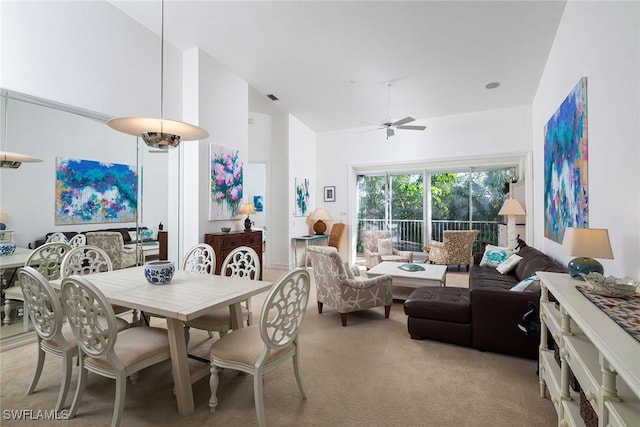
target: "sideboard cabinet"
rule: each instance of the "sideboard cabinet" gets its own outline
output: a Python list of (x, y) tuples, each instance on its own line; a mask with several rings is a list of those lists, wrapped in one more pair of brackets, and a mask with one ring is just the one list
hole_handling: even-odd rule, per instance
[[(585, 420), (581, 413), (581, 402), (584, 410), (590, 406), (590, 413), (597, 415), (598, 426), (640, 426), (640, 342), (635, 339), (579, 291), (576, 286), (586, 284), (562, 273), (538, 272), (541, 283), (540, 318), (541, 322), (541, 339), (539, 365), (540, 395), (544, 397), (546, 388), (557, 413), (559, 426), (585, 426)], [(560, 367), (554, 357), (554, 351), (548, 348), (548, 333), (559, 347)], [(580, 392), (574, 390), (570, 385), (571, 373), (578, 382)], [(593, 425), (593, 417), (587, 417), (589, 425)]]
[(234, 249), (240, 246), (246, 246), (255, 250), (258, 255), (260, 263), (260, 274), (259, 278), (262, 279), (262, 231), (234, 231), (227, 233), (209, 233), (204, 235), (204, 242), (210, 245), (214, 249), (216, 256), (216, 268), (215, 273), (220, 274), (222, 264), (227, 255)]

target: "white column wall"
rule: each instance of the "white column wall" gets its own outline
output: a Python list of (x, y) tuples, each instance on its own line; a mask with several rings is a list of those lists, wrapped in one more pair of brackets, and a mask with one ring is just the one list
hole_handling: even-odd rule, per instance
[(561, 245), (544, 237), (544, 184), (543, 180), (544, 150), (544, 126), (581, 77), (587, 76), (588, 143), (589, 227), (608, 229), (615, 260), (600, 260), (607, 274), (640, 278), (640, 192), (638, 188), (640, 181), (640, 67), (640, 2), (590, 2), (568, 1), (533, 104), (534, 184), (534, 218), (537, 244), (543, 251), (567, 263), (571, 258), (562, 254)]

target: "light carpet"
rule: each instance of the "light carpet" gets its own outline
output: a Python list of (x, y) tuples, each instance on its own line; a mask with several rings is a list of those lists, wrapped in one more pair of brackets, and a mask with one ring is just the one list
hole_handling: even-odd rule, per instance
[[(317, 313), (314, 285), (300, 336), (302, 376), (308, 398), (303, 400), (298, 392), (291, 363), (287, 363), (266, 376), (264, 385), (266, 420), (270, 426), (552, 426), (558, 423), (551, 401), (539, 397), (535, 361), (495, 354), (434, 341), (410, 339), (406, 329), (406, 319), (401, 302), (394, 302), (389, 320), (384, 318), (384, 309), (380, 308), (349, 314), (347, 327), (341, 327), (339, 314), (326, 305), (322, 316)], [(185, 418), (177, 414), (169, 361), (141, 371), (137, 385), (129, 382), (121, 426), (149, 426), (164, 425), (199, 426), (203, 425), (240, 426), (257, 425), (253, 395), (253, 377), (226, 370), (221, 375), (218, 410), (211, 414), (208, 407), (209, 391), (208, 378), (197, 381), (193, 386), (196, 412)], [(36, 393), (25, 396), (36, 362), (36, 345), (32, 344), (0, 353), (1, 377), (0, 401), (3, 426), (43, 426), (43, 420), (7, 420), (8, 410), (50, 410), (56, 402), (61, 371), (60, 359), (48, 356)], [(86, 393), (75, 418), (55, 423), (66, 426), (108, 425), (111, 421), (115, 391), (115, 382), (89, 373)], [(205, 332), (191, 330), (190, 352), (206, 358), (212, 341)], [(448, 273), (447, 286), (466, 286), (464, 273)], [(74, 368), (71, 390), (67, 398), (68, 408), (75, 390), (77, 372)], [(274, 281), (283, 271), (267, 271), (264, 278)], [(253, 298), (256, 319), (263, 298)], [(193, 369), (202, 368), (204, 364), (190, 359)]]

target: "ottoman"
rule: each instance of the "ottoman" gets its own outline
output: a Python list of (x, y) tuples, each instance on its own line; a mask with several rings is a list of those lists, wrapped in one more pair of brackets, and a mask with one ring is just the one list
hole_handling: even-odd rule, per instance
[(412, 339), (431, 339), (471, 347), (472, 343), (471, 315), (469, 289), (465, 288), (443, 287), (421, 287), (414, 290), (404, 303), (404, 311), (408, 318), (407, 323), (408, 331)]

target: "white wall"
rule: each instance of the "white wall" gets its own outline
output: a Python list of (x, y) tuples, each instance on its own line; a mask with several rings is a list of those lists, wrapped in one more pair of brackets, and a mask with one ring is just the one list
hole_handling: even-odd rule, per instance
[(607, 274), (640, 278), (640, 189), (640, 90), (640, 2), (586, 2), (570, 1), (566, 7), (533, 104), (534, 184), (534, 216), (536, 235), (536, 244), (546, 252), (566, 263), (571, 258), (562, 254), (561, 245), (543, 237), (544, 229), (543, 175), (544, 147), (544, 127), (548, 120), (581, 77), (587, 76), (588, 122), (588, 143), (589, 227), (608, 228), (615, 260), (601, 260)]
[[(531, 150), (531, 109), (527, 105), (512, 108), (433, 118), (418, 121), (427, 125), (426, 131), (396, 131), (396, 135), (387, 140), (384, 130), (371, 130), (372, 128), (353, 129), (318, 134), (316, 157), (318, 166), (316, 188), (319, 193), (318, 206), (327, 210), (333, 218), (347, 223), (348, 227), (343, 238), (343, 252), (353, 260), (357, 229), (353, 226), (357, 217), (355, 210), (355, 180), (353, 168), (378, 164), (387, 166), (412, 167), (426, 162), (453, 161), (459, 159), (479, 159), (487, 157), (496, 157), (514, 154), (524, 155)], [(324, 186), (336, 186), (336, 202), (323, 203), (322, 190)]]
[[(291, 224), (289, 230), (289, 238), (303, 235), (307, 235), (311, 233), (310, 224), (307, 223), (307, 217), (318, 205), (318, 201), (322, 194), (317, 191), (317, 185), (315, 182), (317, 178), (316, 169), (317, 162), (314, 154), (316, 153), (316, 133), (314, 132), (293, 116), (289, 116), (289, 181), (288, 185), (289, 203), (289, 213), (291, 220)], [(295, 178), (308, 178), (310, 183), (309, 211), (305, 216), (301, 217), (295, 216)], [(301, 255), (296, 258), (301, 263)], [(293, 258), (290, 265), (293, 265)]]

